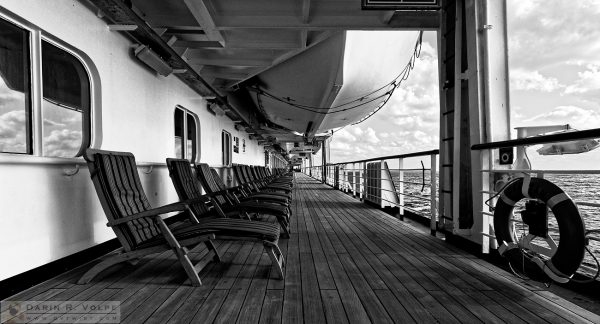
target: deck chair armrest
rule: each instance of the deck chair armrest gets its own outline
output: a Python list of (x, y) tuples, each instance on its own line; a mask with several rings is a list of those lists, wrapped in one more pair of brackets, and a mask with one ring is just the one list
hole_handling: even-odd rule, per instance
[[(177, 255), (182, 252), (178, 250), (182, 248), (180, 243), (175, 236), (164, 220), (159, 217), (157, 220), (158, 225), (161, 231), (161, 233), (169, 245), (173, 248), (178, 249), (175, 251)], [(215, 236), (213, 232), (207, 231), (204, 235), (200, 236), (195, 236), (199, 239), (202, 239), (206, 241), (209, 240), (214, 240)]]
[(187, 206), (197, 204), (209, 204), (211, 200), (207, 195), (203, 195), (203, 196), (196, 198), (188, 199), (180, 202)]
[(218, 196), (222, 196), (228, 203), (232, 204), (234, 203), (232, 200), (232, 196), (236, 196), (229, 191), (229, 189), (223, 189), (225, 190), (214, 191), (216, 192), (207, 193), (204, 195), (210, 197), (211, 199)]
[(226, 189), (229, 190), (231, 192), (239, 193), (239, 194), (244, 196), (247, 195), (247, 190), (243, 185), (240, 185), (236, 186), (228, 188)]
[(184, 211), (188, 208), (188, 204), (183, 202), (178, 202), (156, 208), (148, 210), (138, 213), (134, 214), (108, 222), (106, 225), (110, 227), (132, 221), (139, 218), (148, 217), (153, 217), (172, 212), (180, 211)]

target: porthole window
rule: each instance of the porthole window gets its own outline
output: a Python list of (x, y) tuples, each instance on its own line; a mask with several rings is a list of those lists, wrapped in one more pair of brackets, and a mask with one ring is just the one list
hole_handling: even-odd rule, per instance
[(231, 159), (232, 153), (232, 141), (231, 134), (223, 129), (222, 134), (222, 164), (225, 166), (230, 166), (232, 161)]
[[(51, 157), (79, 157), (90, 144), (91, 80), (88, 71), (80, 59), (65, 48), (44, 38), (39, 31), (25, 29), (0, 18), (0, 84), (0, 153), (27, 154)], [(32, 65), (34, 59), (38, 60), (38, 64)], [(37, 42), (40, 46), (29, 46)], [(41, 82), (31, 82), (36, 79)]]
[(182, 107), (175, 107), (174, 117), (175, 143), (175, 156), (178, 158), (184, 158), (193, 162), (196, 161), (199, 156), (198, 138), (199, 136), (198, 118), (195, 114)]

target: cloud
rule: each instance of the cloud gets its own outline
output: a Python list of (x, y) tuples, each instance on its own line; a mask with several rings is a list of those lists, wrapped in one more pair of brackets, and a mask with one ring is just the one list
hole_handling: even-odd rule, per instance
[(376, 144), (380, 142), (380, 141), (375, 132), (372, 128), (368, 127), (364, 139), (365, 142), (372, 144)]
[(600, 127), (600, 112), (590, 109), (586, 109), (574, 106), (559, 106), (550, 111), (537, 115), (529, 119), (523, 120), (522, 124), (528, 126), (546, 125), (569, 124), (574, 128), (579, 129), (587, 129)]
[(589, 60), (597, 60), (597, 54), (600, 49), (600, 30), (597, 23), (597, 18), (600, 13), (600, 2), (593, 0), (572, 1), (568, 0), (554, 0), (550, 3), (546, 1), (536, 0), (511, 0), (507, 2), (508, 20), (508, 31), (510, 62), (510, 66), (539, 70), (544, 67), (550, 66), (556, 62), (563, 62), (580, 59)]
[(21, 110), (13, 110), (0, 115), (0, 151), (20, 153), (26, 152), (26, 120), (25, 111)]
[(65, 129), (61, 130), (53, 130), (48, 137), (44, 137), (43, 141), (44, 147), (44, 156), (65, 157), (72, 157), (76, 155), (81, 145), (82, 139), (82, 132)]
[(44, 119), (43, 124), (44, 122), (44, 126), (55, 127), (66, 127), (66, 124), (56, 122), (48, 119)]
[(582, 94), (597, 90), (600, 90), (600, 64), (591, 63), (586, 65), (586, 70), (582, 72), (578, 72), (578, 80), (572, 84), (566, 87), (564, 92), (567, 94)]
[(558, 79), (552, 77), (548, 77), (544, 76), (537, 71), (530, 71), (523, 69), (519, 68), (515, 68), (510, 71), (510, 79), (511, 89), (516, 90), (535, 90), (543, 92), (552, 92), (562, 88), (565, 87), (559, 83)]

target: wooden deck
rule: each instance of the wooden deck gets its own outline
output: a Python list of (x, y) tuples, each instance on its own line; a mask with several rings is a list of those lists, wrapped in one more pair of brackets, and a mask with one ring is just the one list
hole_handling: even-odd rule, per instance
[[(285, 280), (272, 279), (270, 261), (260, 243), (217, 242), (224, 261), (210, 266), (201, 273), (203, 287), (195, 288), (185, 284), (185, 274), (170, 252), (140, 261), (137, 265), (117, 266), (103, 276), (86, 285), (78, 285), (74, 282), (88, 266), (72, 271), (10, 298), (14, 300), (38, 300), (121, 301), (121, 322), (174, 323), (251, 323), (258, 322), (281, 323), (412, 323), (504, 322), (509, 323), (600, 323), (600, 317), (550, 292), (531, 285), (488, 263), (449, 245), (353, 198), (299, 174), (294, 192), (294, 210), (291, 239), (281, 239), (280, 245), (286, 257)], [(193, 251), (194, 258), (201, 258), (206, 253), (203, 246)]]

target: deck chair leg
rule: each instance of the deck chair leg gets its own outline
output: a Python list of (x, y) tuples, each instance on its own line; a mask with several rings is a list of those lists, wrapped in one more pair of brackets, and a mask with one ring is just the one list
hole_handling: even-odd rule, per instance
[(95, 265), (90, 269), (78, 280), (77, 284), (87, 284), (95, 277), (103, 271), (108, 268), (114, 265), (124, 262), (128, 262), (132, 264), (136, 264), (140, 259), (141, 256), (147, 255), (152, 253), (140, 251), (136, 251), (138, 252), (121, 253), (110, 257), (106, 259)]
[(212, 259), (216, 262), (221, 262), (221, 258), (218, 252), (218, 251), (211, 240), (209, 240), (204, 242), (210, 253), (211, 250), (214, 254)]
[(191, 286), (198, 287), (202, 285), (201, 281), (197, 272), (187, 253), (187, 249), (183, 248), (179, 248), (175, 247), (173, 249), (178, 259), (185, 271), (187, 275), (191, 282)]
[(289, 225), (286, 220), (280, 217), (278, 217), (278, 221), (282, 230), (283, 230), (283, 237), (286, 238), (290, 238), (290, 230)]
[(278, 246), (271, 243), (269, 243), (265, 242), (264, 246), (271, 260), (274, 267), (278, 274), (280, 279), (284, 280), (283, 264), (284, 266), (284, 258)]
[(281, 264), (282, 268), (285, 264), (285, 260), (281, 251), (278, 245), (275, 245), (273, 248), (276, 253), (276, 254), (280, 256)]

